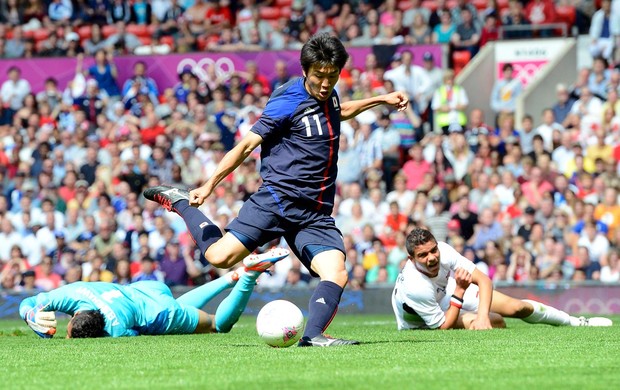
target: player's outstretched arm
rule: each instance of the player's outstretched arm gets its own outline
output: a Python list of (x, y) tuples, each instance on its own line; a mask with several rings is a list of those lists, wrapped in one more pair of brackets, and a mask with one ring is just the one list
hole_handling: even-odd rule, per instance
[(399, 111), (405, 110), (408, 104), (408, 98), (404, 92), (398, 91), (389, 94), (381, 95), (365, 99), (355, 100), (344, 102), (341, 105), (340, 119), (343, 121), (353, 118), (362, 112), (366, 110), (382, 104), (393, 106)]
[(492, 282), (489, 277), (477, 269), (475, 269), (472, 275), (472, 282), (479, 286), (479, 306), (476, 319), (472, 322), (471, 329), (478, 330), (492, 329), (491, 321), (489, 316), (493, 292), (493, 287)]
[(263, 140), (261, 136), (250, 131), (234, 148), (225, 155), (217, 167), (213, 176), (207, 180), (207, 182), (200, 187), (190, 191), (190, 198), (189, 202), (191, 206), (197, 207), (203, 204), (220, 182), (226, 178), (231, 173), (250, 155), (253, 150), (261, 144)]

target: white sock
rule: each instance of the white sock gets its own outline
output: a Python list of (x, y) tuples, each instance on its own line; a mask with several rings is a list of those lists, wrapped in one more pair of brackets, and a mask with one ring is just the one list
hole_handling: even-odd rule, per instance
[(531, 304), (534, 309), (533, 313), (522, 320), (529, 323), (536, 323), (547, 324), (557, 326), (563, 325), (566, 326), (576, 326), (574, 320), (578, 322), (579, 320), (575, 317), (571, 316), (565, 312), (533, 300), (522, 300)]

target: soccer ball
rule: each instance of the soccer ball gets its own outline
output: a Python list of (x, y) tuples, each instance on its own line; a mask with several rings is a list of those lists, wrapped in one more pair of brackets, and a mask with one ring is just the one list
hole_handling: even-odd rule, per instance
[(265, 305), (258, 314), (256, 323), (256, 327), (258, 334), (264, 342), (273, 347), (280, 348), (288, 347), (296, 343), (302, 336), (304, 329), (304, 316), (300, 309), (294, 304), (285, 300), (275, 300)]

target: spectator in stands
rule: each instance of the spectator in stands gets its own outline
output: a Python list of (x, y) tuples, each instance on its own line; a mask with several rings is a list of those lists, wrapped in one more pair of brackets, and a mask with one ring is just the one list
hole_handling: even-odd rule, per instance
[(105, 48), (108, 42), (104, 39), (102, 34), (101, 27), (94, 23), (91, 27), (91, 37), (84, 40), (83, 43), (85, 54), (89, 55), (93, 55), (99, 50)]
[(465, 136), (467, 140), (469, 147), (472, 151), (472, 152), (477, 153), (480, 144), (487, 140), (489, 136), (492, 132), (490, 127), (486, 124), (484, 118), (484, 114), (482, 110), (478, 108), (474, 108), (470, 113), (467, 128), (465, 132)]
[(139, 25), (149, 25), (153, 21), (152, 8), (150, 3), (143, 0), (134, 0), (130, 5), (130, 17), (129, 22)]
[(502, 78), (496, 81), (493, 87), (490, 104), (496, 115), (496, 124), (502, 123), (506, 116), (514, 116), (517, 99), (523, 92), (523, 87), (520, 79), (513, 77), (514, 73), (514, 66), (510, 63), (505, 63), (502, 67)]
[(499, 39), (498, 17), (497, 13), (488, 13), (484, 18), (484, 24), (481, 30), (480, 37), (480, 48), (484, 47), (488, 42), (495, 41)]
[(582, 87), (579, 99), (575, 101), (571, 108), (571, 113), (579, 116), (582, 120), (586, 117), (590, 117), (597, 122), (601, 116), (601, 112), (602, 102), (599, 98), (593, 95), (589, 87)]
[(120, 21), (126, 23), (130, 21), (131, 16), (131, 12), (130, 3), (122, 0), (112, 0), (109, 4), (107, 10), (107, 24), (111, 25), (116, 23)]
[(454, 50), (465, 50), (470, 52), (472, 59), (479, 50), (480, 30), (475, 22), (471, 9), (467, 7), (462, 7), (460, 10), (460, 16), (461, 22), (457, 24), (455, 33), (451, 36), (451, 43)]
[(592, 263), (596, 263), (597, 268), (600, 268), (600, 260), (603, 255), (609, 252), (610, 243), (603, 233), (599, 232), (594, 221), (590, 221), (585, 223), (585, 225), (582, 234), (577, 243), (577, 247), (583, 247), (588, 248), (589, 258)]
[(504, 19), (502, 23), (503, 26), (508, 27), (500, 38), (509, 39), (526, 39), (532, 37), (532, 31), (530, 25), (530, 23), (524, 14), (522, 1), (512, 0), (509, 3), (509, 12)]
[(479, 222), (475, 228), (474, 234), (468, 242), (475, 250), (479, 250), (485, 248), (488, 242), (498, 242), (503, 236), (503, 231), (499, 222), (495, 220), (492, 209), (483, 209), (479, 216)]
[(590, 25), (589, 34), (591, 41), (589, 49), (592, 57), (602, 57), (608, 61), (613, 60), (613, 54), (616, 42), (612, 33), (613, 30), (620, 31), (620, 21), (611, 18), (611, 0), (601, 0), (601, 8), (593, 14)]
[[(47, 39), (43, 41), (41, 47), (39, 51), (39, 55), (46, 57), (60, 57), (66, 55), (65, 42), (59, 39), (57, 33), (53, 30), (49, 35)], [(71, 37), (67, 37), (68, 40)]]
[(452, 37), (456, 30), (456, 25), (452, 22), (452, 17), (448, 9), (443, 9), (439, 15), (440, 19), (440, 23), (436, 25), (433, 29), (431, 40), (433, 43), (446, 44), (450, 44)]
[(544, 147), (546, 151), (551, 153), (554, 149), (554, 141), (555, 133), (562, 134), (565, 130), (561, 124), (557, 123), (554, 115), (554, 111), (550, 108), (545, 108), (542, 113), (542, 124), (537, 127), (535, 131), (537, 133), (543, 138), (544, 142)]
[(18, 0), (8, 0), (0, 5), (0, 22), (5, 23), (11, 26), (19, 26), (25, 23), (24, 19), (23, 10)]
[(12, 31), (13, 31), (13, 37), (7, 40), (4, 47), (3, 56), (6, 58), (19, 58), (24, 55), (25, 47), (25, 41), (23, 37), (23, 31), (21, 26), (15, 26)]
[(521, 185), (522, 192), (529, 205), (535, 208), (539, 207), (542, 200), (545, 195), (553, 190), (553, 185), (542, 178), (542, 170), (538, 167), (533, 167), (529, 179)]
[(439, 241), (445, 241), (448, 235), (447, 224), (452, 218), (450, 212), (446, 209), (447, 201), (443, 195), (434, 195), (431, 199), (433, 210), (433, 214), (424, 221), (424, 225), (428, 228)]
[(534, 149), (534, 139), (538, 134), (535, 130), (533, 124), (533, 119), (531, 115), (527, 114), (522, 118), (522, 124), (521, 129), (517, 130), (521, 148), (522, 152), (526, 155), (532, 153)]
[(73, 14), (73, 5), (71, 0), (52, 0), (48, 8), (48, 15), (51, 22), (58, 26), (68, 25)]
[[(525, 10), (526, 16), (532, 25), (536, 26), (554, 23), (556, 22), (557, 16), (553, 2), (549, 0), (532, 0), (527, 5)], [(549, 37), (553, 35), (553, 29), (547, 28), (537, 29), (539, 37)]]
[[(131, 53), (138, 47), (142, 45), (142, 44), (137, 36), (126, 31), (126, 23), (119, 21), (115, 25), (116, 29), (115, 33), (108, 37), (105, 42), (104, 47), (108, 53), (114, 52), (118, 54), (126, 54)], [(95, 51), (95, 58), (97, 54)]]
[(460, 128), (460, 130), (464, 129), (467, 119), (465, 112), (469, 102), (465, 89), (459, 85), (454, 85), (454, 80), (455, 76), (454, 71), (448, 69), (444, 72), (443, 83), (435, 92), (432, 100), (431, 107), (434, 112), (435, 124), (436, 128), (442, 130), (444, 134), (448, 134), (451, 125), (455, 131)]
[(16, 66), (10, 66), (7, 72), (8, 79), (1, 84), (0, 91), (0, 98), (3, 106), (2, 113), (2, 117), (0, 124), (11, 124), (13, 116), (22, 106), (24, 98), (31, 92), (30, 83), (21, 77), (21, 69)]
[(492, 189), (489, 175), (485, 173), (482, 173), (477, 176), (475, 184), (472, 189), (469, 193), (469, 201), (478, 209), (476, 210), (490, 209), (492, 204), (494, 200), (494, 194)]
[[(409, 36), (405, 38), (407, 43), (412, 44), (427, 44), (431, 43), (431, 39), (432, 31), (427, 23), (423, 13), (419, 12), (413, 16), (413, 20), (411, 24), (409, 31)], [(427, 10), (422, 8), (418, 8), (418, 10)]]
[(86, 89), (84, 94), (74, 99), (73, 102), (77, 109), (83, 111), (87, 120), (92, 123), (96, 122), (97, 116), (101, 114), (106, 107), (108, 94), (104, 91), (100, 91), (98, 83), (95, 79), (89, 79), (86, 83)]
[(556, 121), (566, 128), (567, 118), (568, 114), (570, 113), (573, 105), (576, 99), (571, 96), (568, 89), (565, 84), (558, 84), (556, 87), (556, 91), (557, 101), (552, 108)]
[(407, 190), (416, 191), (421, 184), (425, 175), (432, 171), (432, 165), (424, 159), (422, 147), (419, 143), (413, 145), (409, 150), (409, 155), (411, 159), (409, 160), (403, 165), (402, 172), (407, 179), (407, 184), (406, 186)]
[(338, 164), (338, 174), (337, 183), (345, 192), (350, 183), (360, 183), (362, 178), (362, 172), (359, 155), (357, 149), (354, 147), (350, 146), (351, 141), (345, 136), (341, 136), (339, 141)]
[(145, 94), (153, 104), (157, 104), (159, 97), (159, 90), (155, 80), (147, 75), (147, 64), (143, 61), (138, 61), (134, 64), (133, 71), (133, 76), (125, 81), (121, 92), (122, 98), (125, 101), (139, 93)]
[(198, 36), (206, 32), (205, 19), (205, 15), (209, 8), (209, 4), (203, 0), (195, 0), (192, 5), (187, 8), (186, 9), (182, 19), (188, 24), (189, 31), (195, 36)]
[(201, 274), (200, 270), (194, 265), (193, 259), (190, 255), (189, 251), (185, 248), (181, 248), (179, 242), (176, 238), (166, 244), (165, 248), (159, 262), (159, 270), (164, 274), (164, 282), (169, 286), (188, 285), (189, 278), (197, 277)]
[(620, 258), (618, 249), (616, 248), (605, 254), (601, 259), (600, 281), (604, 283), (618, 283), (620, 280)]
[(165, 11), (162, 16), (157, 16), (158, 12), (158, 7), (153, 2), (153, 12), (157, 17), (159, 21), (157, 32), (163, 36), (175, 36), (180, 32), (179, 24), (184, 13), (185, 9), (180, 5), (178, 0), (172, 0), (166, 3), (168, 7)]
[(595, 57), (593, 60), (592, 70), (589, 76), (588, 81), (588, 87), (593, 94), (600, 99), (605, 100), (607, 99), (607, 89), (610, 82), (611, 72), (608, 68), (608, 63), (606, 59), (602, 57)]
[(395, 89), (406, 91), (410, 99), (414, 99), (419, 105), (423, 97), (431, 87), (431, 80), (428, 74), (422, 67), (413, 64), (414, 57), (412, 52), (408, 50), (401, 53), (400, 52), (401, 64), (396, 68), (386, 71), (383, 77), (385, 79), (393, 82)]
[[(114, 62), (114, 56), (112, 51), (98, 50), (95, 54), (95, 63), (85, 71), (85, 75), (92, 77), (97, 81), (98, 87), (108, 95), (112, 100), (116, 100), (120, 99), (120, 90), (117, 84), (117, 78), (118, 74), (116, 66)], [(78, 62), (81, 63), (82, 59), (78, 56)], [(79, 64), (78, 69), (82, 67)]]

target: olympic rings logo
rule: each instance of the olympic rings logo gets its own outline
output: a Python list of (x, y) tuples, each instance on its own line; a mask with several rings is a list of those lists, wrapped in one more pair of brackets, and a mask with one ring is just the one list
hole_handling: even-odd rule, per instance
[(215, 74), (218, 79), (228, 79), (235, 71), (235, 66), (232, 60), (227, 57), (222, 57), (214, 61), (213, 59), (206, 57), (201, 59), (197, 62), (191, 58), (182, 59), (177, 66), (177, 75), (185, 68), (191, 68), (192, 72), (201, 81), (205, 82), (216, 81), (211, 79), (207, 70), (213, 65), (215, 68)]
[(520, 79), (523, 84), (526, 85), (530, 83), (535, 77), (538, 72), (545, 64), (537, 64), (529, 63), (523, 64), (515, 63), (513, 65), (515, 73), (515, 78)]
[(578, 298), (571, 298), (564, 305), (564, 311), (571, 313), (580, 313), (603, 314), (614, 314), (620, 312), (620, 298), (612, 298), (608, 299), (592, 298), (586, 300)]

